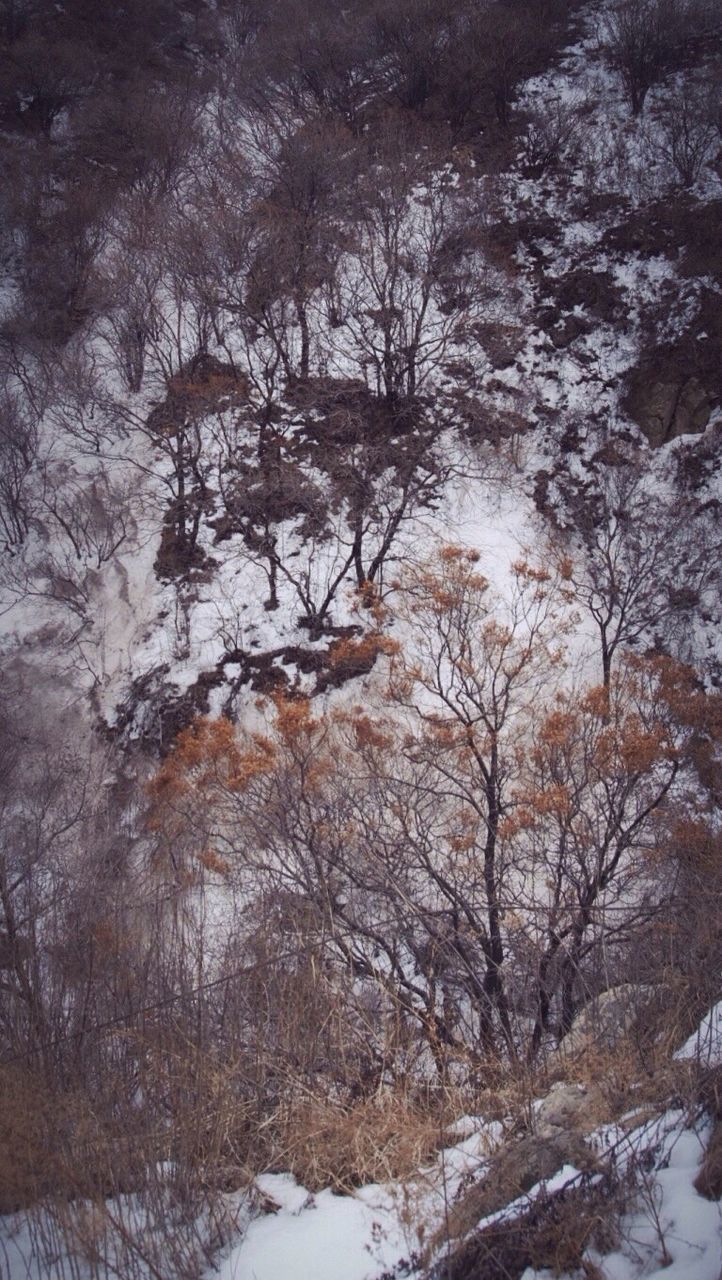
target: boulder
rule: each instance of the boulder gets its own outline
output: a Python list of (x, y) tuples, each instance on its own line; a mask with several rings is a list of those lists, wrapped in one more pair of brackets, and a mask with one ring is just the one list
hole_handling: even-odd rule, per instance
[(591, 1047), (611, 1050), (636, 1027), (640, 1026), (658, 1004), (665, 989), (658, 985), (628, 983), (611, 988), (588, 1002), (575, 1019), (570, 1030), (560, 1043), (556, 1052), (562, 1057), (574, 1056)]
[(544, 1180), (549, 1179), (565, 1165), (571, 1165), (580, 1170), (590, 1169), (594, 1166), (596, 1157), (578, 1132), (559, 1130), (549, 1135), (529, 1134), (506, 1143), (490, 1158), (484, 1178), (471, 1188), (454, 1204), (450, 1206), (444, 1228), (432, 1242), (434, 1246), (440, 1245), (445, 1237), (454, 1240), (462, 1239), (475, 1229), (482, 1220), (497, 1212)]
[(603, 321), (610, 322), (616, 319), (621, 309), (621, 298), (619, 289), (611, 272), (591, 272), (585, 269), (578, 269), (559, 278), (555, 283), (555, 295), (560, 311), (571, 311), (578, 307), (583, 307), (586, 312)]
[(573, 1083), (560, 1083), (553, 1086), (549, 1093), (537, 1106), (535, 1114), (535, 1129), (538, 1137), (552, 1137), (560, 1131), (573, 1131), (577, 1133), (588, 1133), (598, 1126), (605, 1112), (605, 1108), (600, 1090), (596, 1087)]
[(640, 427), (653, 447), (660, 447), (669, 441), (682, 435), (703, 433), (709, 423), (714, 405), (714, 398), (694, 375), (681, 378), (635, 379), (630, 389), (626, 402), (627, 410)]
[(722, 1198), (722, 1121), (718, 1118), (716, 1122), (698, 1175), (694, 1184), (695, 1188), (699, 1194), (710, 1200), (716, 1201)]

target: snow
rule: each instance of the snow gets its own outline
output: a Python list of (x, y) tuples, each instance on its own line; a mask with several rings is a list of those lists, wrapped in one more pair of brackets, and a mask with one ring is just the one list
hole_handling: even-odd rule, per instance
[[(267, 1175), (257, 1180), (257, 1187), (277, 1203), (278, 1211), (253, 1221), (243, 1241), (230, 1252), (221, 1267), (221, 1280), (338, 1280), (374, 1280), (413, 1258), (443, 1221), (438, 1173), (444, 1169), (446, 1197), (451, 1204), (463, 1182), (483, 1171), (483, 1156), (492, 1135), (495, 1145), (502, 1139), (501, 1127), (481, 1126), (462, 1143), (442, 1153), (433, 1170), (425, 1170), (426, 1186), (364, 1187), (353, 1196), (337, 1196), (326, 1190), (312, 1197), (288, 1175)], [(614, 1148), (620, 1173), (630, 1171), (629, 1208), (619, 1224), (620, 1247), (602, 1256), (590, 1248), (586, 1256), (608, 1280), (718, 1280), (722, 1263), (721, 1207), (701, 1197), (693, 1187), (709, 1134), (709, 1125), (689, 1128), (681, 1111), (672, 1111), (628, 1134), (612, 1125), (591, 1136), (590, 1141), (601, 1153)], [(476, 1230), (522, 1215), (541, 1194), (552, 1195), (577, 1182), (581, 1173), (572, 1165), (564, 1165), (556, 1174), (478, 1224)], [(551, 1272), (527, 1268), (521, 1280), (550, 1280)], [(453, 1129), (468, 1133), (477, 1122), (475, 1117), (463, 1116)]]
[(708, 1068), (722, 1065), (722, 1000), (712, 1007), (704, 1017), (695, 1031), (674, 1055), (676, 1060), (693, 1060)]
[(409, 1251), (393, 1194), (382, 1188), (366, 1187), (354, 1197), (336, 1195), (329, 1190), (311, 1196), (288, 1175), (267, 1176), (258, 1180), (259, 1187), (280, 1202), (279, 1211), (253, 1221), (241, 1245), (224, 1260), (218, 1273), (221, 1280), (323, 1280), (370, 1280), (395, 1266)]
[[(709, 1125), (705, 1122), (698, 1128), (690, 1128), (682, 1112), (672, 1111), (635, 1133), (625, 1142), (620, 1154), (621, 1167), (633, 1170), (634, 1183), (629, 1192), (629, 1211), (623, 1214), (618, 1228), (619, 1246), (604, 1255), (590, 1248), (584, 1255), (604, 1280), (718, 1280), (722, 1263), (722, 1221), (720, 1205), (699, 1195), (693, 1186), (709, 1134)], [(551, 1272), (527, 1268), (520, 1280), (550, 1280)], [(595, 1135), (602, 1149), (610, 1142), (610, 1132)], [(566, 1274), (561, 1280), (574, 1280)]]
[(440, 1152), (432, 1164), (404, 1183), (364, 1186), (351, 1195), (338, 1195), (327, 1189), (311, 1195), (288, 1174), (267, 1174), (256, 1179), (256, 1189), (278, 1206), (278, 1210), (252, 1221), (242, 1241), (229, 1252), (220, 1269), (220, 1280), (374, 1280), (421, 1255), (425, 1242), (443, 1224), (446, 1209), (462, 1188), (482, 1173), (489, 1155), (502, 1139), (502, 1124), (479, 1117), (462, 1116), (449, 1132), (466, 1135), (460, 1142)]
[[(452, 1136), (466, 1135), (405, 1183), (361, 1186), (354, 1194), (340, 1195), (328, 1188), (311, 1194), (287, 1172), (258, 1175), (250, 1192), (225, 1196), (227, 1222), (236, 1224), (236, 1239), (203, 1275), (203, 1280), (380, 1280), (384, 1276), (417, 1274), (429, 1240), (444, 1226), (447, 1206), (484, 1173), (489, 1154), (505, 1140), (501, 1123), (465, 1114), (448, 1131)], [(603, 1156), (614, 1159), (621, 1178), (626, 1179), (628, 1208), (619, 1221), (617, 1247), (603, 1255), (591, 1248), (584, 1255), (604, 1280), (718, 1280), (722, 1263), (722, 1222), (720, 1205), (700, 1197), (693, 1185), (710, 1135), (710, 1122), (703, 1118), (693, 1125), (685, 1111), (670, 1110), (628, 1132), (619, 1125), (607, 1125), (590, 1136), (589, 1143)], [(38, 1260), (35, 1243), (51, 1235), (40, 1219), (21, 1214), (0, 1220), (0, 1246), (5, 1262), (4, 1280), (41, 1280), (49, 1273)], [(550, 1196), (579, 1181), (581, 1174), (573, 1165), (564, 1165), (552, 1176), (477, 1224), (475, 1230), (522, 1215), (540, 1195)], [(520, 1280), (551, 1280), (551, 1272), (527, 1268)], [(74, 1258), (72, 1274), (84, 1280), (91, 1274)], [(65, 1264), (61, 1251), (55, 1254), (60, 1276)], [(253, 1217), (252, 1204), (263, 1208)]]
[[(461, 1142), (440, 1152), (435, 1161), (404, 1183), (362, 1186), (354, 1194), (340, 1195), (328, 1188), (311, 1194), (288, 1173), (268, 1173), (257, 1176), (250, 1191), (224, 1197), (226, 1219), (236, 1226), (236, 1240), (202, 1277), (206, 1280), (376, 1280), (406, 1263), (413, 1268), (426, 1240), (443, 1223), (446, 1207), (466, 1185), (483, 1171), (489, 1154), (503, 1137), (500, 1123), (465, 1115), (451, 1131), (461, 1127), (468, 1134)], [(41, 1210), (0, 1219), (0, 1260), (2, 1280), (47, 1280), (46, 1264), (39, 1256), (37, 1243), (54, 1238), (50, 1224)], [(90, 1280), (96, 1273), (73, 1257), (67, 1272), (80, 1280)], [(70, 1255), (63, 1255), (63, 1243), (56, 1244), (54, 1257), (61, 1277)], [(120, 1216), (137, 1211), (127, 1199), (117, 1202)], [(137, 1274), (145, 1280), (146, 1272), (141, 1268)]]
[[(406, 522), (394, 547), (391, 579), (400, 563), (424, 560), (443, 542), (459, 541), (481, 552), (480, 569), (502, 599), (509, 590), (510, 565), (529, 549), (539, 550), (539, 522), (530, 490), (534, 472), (558, 456), (557, 438), (566, 426), (594, 413), (604, 429), (629, 428), (619, 407), (622, 379), (635, 365), (651, 325), (655, 342), (670, 339), (693, 317), (701, 289), (719, 290), (711, 279), (681, 280), (675, 258), (601, 249), (604, 233), (620, 219), (622, 205), (640, 207), (670, 190), (670, 175), (655, 155), (655, 113), (666, 90), (652, 90), (643, 122), (630, 120), (617, 77), (602, 63), (598, 35), (602, 6), (594, 3), (581, 14), (582, 37), (565, 51), (560, 67), (526, 82), (519, 108), (544, 110), (551, 101), (584, 108), (584, 135), (579, 155), (564, 160), (561, 173), (526, 179), (517, 170), (496, 180), (496, 196), (509, 222), (522, 215), (545, 215), (553, 225), (548, 237), (516, 252), (516, 278), (495, 278), (484, 318), (517, 326), (525, 336), (514, 362), (496, 370), (477, 343), (452, 353), (471, 364), (486, 411), (520, 411), (538, 430), (521, 444), (522, 464), (491, 475), (462, 458), (438, 505)], [(89, 581), (88, 625), (72, 636), (58, 629), (58, 605), (7, 586), (4, 649), (46, 676), (51, 667), (73, 686), (93, 690), (96, 708), (110, 727), (134, 680), (167, 666), (174, 691), (183, 693), (234, 649), (260, 653), (286, 645), (314, 646), (297, 621), (303, 610), (292, 581), (279, 577), (277, 611), (264, 609), (269, 587), (262, 564), (236, 535), (217, 549), (207, 526), (199, 543), (215, 562), (210, 578), (187, 587), (158, 582), (154, 569), (165, 502), (163, 461), (133, 442), (125, 456), (100, 459), (47, 430), (46, 459), (68, 482), (92, 479), (96, 467), (136, 481), (134, 527), (128, 541)], [(311, 1194), (286, 1172), (257, 1176), (254, 1192), (278, 1208), (254, 1218), (213, 1272), (221, 1280), (374, 1280), (420, 1253), (462, 1186), (480, 1176), (490, 1151), (503, 1139), (502, 1125), (473, 1115), (460, 1117), (449, 1136), (455, 1143), (406, 1184), (370, 1185), (344, 1196), (327, 1189)], [(636, 1174), (638, 1193), (622, 1222), (619, 1248), (603, 1256), (589, 1254), (605, 1280), (719, 1280), (722, 1258), (719, 1206), (700, 1197), (693, 1187), (706, 1136), (678, 1113), (670, 1113), (630, 1137), (613, 1125), (592, 1138), (601, 1152), (616, 1145), (619, 1164)], [(283, 521), (275, 531), (284, 562), (321, 597), (347, 549), (349, 534), (341, 511), (333, 538), (315, 545), (299, 533), (299, 520)], [(621, 319), (605, 322), (580, 303), (563, 312), (554, 298), (555, 283), (572, 271), (609, 275), (618, 293)], [(33, 1235), (23, 1215), (0, 1222), (8, 1280), (40, 1280), (48, 1273), (33, 1261)], [(713, 1006), (674, 1057), (709, 1067), (722, 1065), (722, 1001)], [(590, 322), (590, 328), (559, 349), (539, 326), (534, 310), (544, 304), (558, 308), (560, 317)], [(565, 639), (570, 666), (587, 671), (596, 660), (596, 636), (579, 624)], [(326, 335), (330, 365), (341, 377), (363, 374), (356, 347), (345, 347), (346, 333)], [(205, 905), (218, 950), (230, 925), (223, 888), (214, 887)], [(404, 220), (410, 243), (428, 238), (426, 192), (416, 191)], [(427, 319), (426, 347), (431, 358), (449, 325), (434, 305)], [(333, 604), (334, 622), (355, 623), (354, 593), (343, 584)], [(695, 187), (696, 198), (720, 198), (721, 179), (710, 169)], [(348, 298), (368, 289), (349, 253), (345, 262)], [(616, 212), (590, 215), (585, 204), (596, 194), (620, 198)], [(521, 1214), (541, 1191), (538, 1186), (488, 1220)], [(549, 1194), (580, 1177), (567, 1165), (543, 1186)], [(434, 372), (430, 357), (427, 390), (453, 389), (454, 381)], [(210, 713), (223, 712), (229, 685), (210, 690)], [(488, 178), (471, 183), (472, 198), (486, 208)], [(193, 354), (195, 339), (191, 328), (181, 334), (184, 354)], [(304, 420), (288, 412), (288, 433), (303, 432)], [(12, 285), (2, 282), (0, 315), (10, 302)], [(304, 689), (313, 681), (290, 667), (288, 676)], [(328, 478), (307, 466), (308, 480), (323, 487)], [(647, 1174), (640, 1155), (646, 1148), (657, 1152)], [(223, 672), (229, 681), (240, 675), (240, 664), (227, 663)], [(528, 1269), (523, 1280), (546, 1280), (550, 1273)], [(697, 617), (691, 627), (700, 651), (703, 624)], [(565, 463), (585, 478), (578, 456)], [(446, 173), (449, 186), (463, 187), (457, 174)], [(238, 716), (253, 716), (251, 695)], [(134, 411), (141, 421), (150, 406), (139, 402)], [(458, 448), (451, 426), (444, 447)], [(342, 702), (347, 695), (339, 689), (326, 700)]]

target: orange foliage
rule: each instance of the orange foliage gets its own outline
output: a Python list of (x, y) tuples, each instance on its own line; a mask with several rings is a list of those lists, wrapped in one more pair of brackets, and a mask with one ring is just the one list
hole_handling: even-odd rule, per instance
[(564, 747), (570, 742), (578, 726), (577, 717), (567, 710), (558, 710), (549, 714), (544, 721), (539, 732), (539, 740), (549, 747)]
[(441, 549), (439, 553), (439, 558), (442, 563), (447, 564), (454, 564), (462, 562), (469, 564), (474, 564), (479, 561), (480, 555), (476, 550), (464, 547), (457, 544), (446, 544)]
[(334, 641), (329, 649), (329, 659), (332, 669), (338, 669), (348, 667), (352, 669), (359, 668), (363, 670), (369, 669), (380, 654), (392, 656), (400, 650), (397, 642), (377, 631), (373, 631), (359, 638), (353, 637), (342, 637)]
[(226, 879), (230, 875), (231, 867), (228, 861), (220, 856), (215, 850), (209, 849), (205, 849), (198, 855), (198, 859), (202, 866), (208, 871), (219, 875)]
[(706, 883), (716, 891), (722, 877), (722, 835), (701, 818), (694, 818), (687, 816), (674, 823), (670, 832), (670, 844), (671, 850), (681, 864), (698, 874), (703, 874)]
[(586, 692), (581, 701), (581, 707), (582, 711), (600, 719), (605, 719), (609, 711), (609, 691), (602, 685), (598, 685), (593, 687)]
[(179, 734), (173, 748), (149, 786), (150, 795), (157, 804), (168, 804), (190, 790), (201, 791), (212, 785), (221, 785), (236, 791), (241, 790), (253, 777), (266, 772), (273, 767), (277, 751), (269, 739), (261, 735), (252, 735), (245, 751), (239, 746), (234, 727), (227, 718), (197, 717), (190, 726)]
[(361, 714), (356, 716), (350, 721), (358, 748), (370, 747), (382, 750), (388, 749), (392, 744), (392, 739), (388, 734), (384, 734), (377, 725), (367, 715)]
[(568, 788), (560, 784), (516, 792), (514, 811), (504, 816), (499, 822), (498, 834), (501, 839), (509, 839), (524, 831), (532, 830), (544, 817), (554, 817), (562, 824), (570, 815), (571, 799)]
[(626, 771), (632, 774), (648, 772), (656, 761), (670, 754), (669, 748), (665, 748), (665, 736), (660, 725), (650, 730), (645, 729), (637, 715), (630, 717), (624, 725), (618, 744), (619, 757)]
[(525, 559), (522, 558), (512, 563), (511, 568), (514, 574), (521, 579), (539, 584), (544, 584), (551, 581), (551, 575), (547, 570), (540, 566), (535, 566), (531, 564)]
[(293, 742), (302, 736), (311, 735), (318, 728), (318, 723), (311, 714), (310, 700), (304, 696), (291, 697), (281, 692), (274, 694), (272, 699), (275, 709), (275, 726), (281, 737), (287, 743)]
[(532, 798), (532, 805), (539, 814), (552, 814), (563, 818), (568, 814), (570, 806), (570, 796), (568, 788), (560, 784), (539, 790)]

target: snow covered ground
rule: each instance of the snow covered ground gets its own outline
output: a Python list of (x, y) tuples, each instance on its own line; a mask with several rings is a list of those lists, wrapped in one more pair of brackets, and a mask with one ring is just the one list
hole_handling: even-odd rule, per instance
[[(348, 1196), (325, 1190), (311, 1194), (288, 1174), (264, 1174), (255, 1180), (251, 1201), (264, 1207), (253, 1216), (246, 1193), (227, 1197), (227, 1221), (246, 1224), (237, 1243), (232, 1241), (203, 1275), (203, 1280), (387, 1280), (422, 1275), (430, 1264), (442, 1267), (449, 1245), (438, 1244), (429, 1252), (429, 1243), (437, 1232), (443, 1241), (446, 1214), (464, 1190), (483, 1176), (490, 1154), (504, 1141), (500, 1124), (466, 1116), (457, 1129), (467, 1134), (406, 1183), (364, 1186)], [(602, 1280), (718, 1280), (722, 1263), (722, 1208), (698, 1193), (693, 1186), (711, 1133), (711, 1122), (702, 1115), (694, 1121), (687, 1112), (673, 1108), (634, 1128), (631, 1116), (591, 1133), (587, 1143), (603, 1160), (613, 1158), (620, 1178), (628, 1177), (627, 1209), (615, 1224), (616, 1246), (606, 1254), (589, 1247), (584, 1257)], [(51, 1267), (37, 1255), (37, 1241), (50, 1233), (20, 1216), (0, 1220), (0, 1274), (4, 1280), (90, 1280), (98, 1274), (91, 1266), (59, 1250)], [(576, 1167), (568, 1165), (477, 1225), (476, 1230), (521, 1217), (539, 1199), (578, 1185), (582, 1176)], [(520, 1280), (552, 1280), (553, 1272), (528, 1268)], [(139, 1278), (157, 1274), (140, 1267)], [(574, 1274), (556, 1280), (577, 1280)]]
[[(480, 570), (503, 597), (514, 559), (539, 550), (541, 522), (533, 500), (535, 473), (557, 460), (564, 430), (594, 416), (595, 427), (582, 427), (578, 456), (565, 459), (581, 476), (592, 453), (618, 429), (643, 448), (643, 436), (620, 409), (620, 382), (638, 359), (651, 313), (657, 341), (672, 335), (693, 315), (701, 289), (720, 292), (712, 278), (681, 278), (675, 254), (624, 252), (601, 243), (619, 216), (670, 190), (670, 173), (655, 149), (656, 111), (669, 89), (652, 90), (645, 120), (630, 120), (616, 77), (605, 67), (599, 49), (600, 4), (585, 9), (582, 37), (563, 54), (559, 68), (527, 81), (518, 106), (525, 111), (584, 103), (584, 130), (561, 172), (530, 179), (519, 167), (501, 178), (496, 194), (508, 219), (537, 216), (549, 223), (550, 236), (516, 252), (515, 324), (524, 332), (520, 350), (504, 367), (479, 366), (479, 384), (490, 413), (522, 407), (533, 432), (520, 441), (503, 474), (459, 466), (436, 507), (416, 514), (405, 526), (394, 551), (395, 564), (422, 560), (443, 541), (459, 541), (480, 552)], [(259, 654), (284, 646), (323, 647), (299, 625), (299, 598), (288, 580), (279, 583), (279, 607), (268, 611), (266, 570), (237, 535), (218, 547), (206, 528), (200, 546), (214, 563), (208, 577), (188, 587), (158, 580), (154, 568), (160, 537), (161, 486), (121, 460), (105, 464), (121, 483), (134, 474), (137, 489), (132, 528), (125, 543), (87, 578), (87, 619), (76, 627), (61, 602), (17, 591), (18, 564), (5, 585), (3, 656), (50, 680), (56, 672), (58, 698), (92, 692), (94, 712), (113, 728), (135, 683), (158, 672), (174, 697), (181, 696), (234, 649)], [(202, 1280), (373, 1280), (419, 1274), (422, 1255), (462, 1187), (479, 1178), (501, 1133), (498, 1124), (467, 1117), (462, 1136), (408, 1183), (366, 1186), (347, 1196), (328, 1189), (311, 1193), (283, 1172), (265, 1173), (255, 1180), (253, 1202), (266, 1208), (252, 1215), (248, 1196), (229, 1197), (229, 1218), (248, 1224)], [(587, 1256), (603, 1280), (719, 1280), (722, 1267), (721, 1206), (700, 1196), (693, 1186), (709, 1135), (709, 1122), (672, 1108), (628, 1137), (619, 1126), (599, 1130), (591, 1140), (602, 1153), (615, 1145), (635, 1176), (615, 1250)], [(68, 1256), (38, 1259), (36, 1234), (22, 1214), (0, 1222), (0, 1278), (13, 1280), (91, 1280), (99, 1272)], [(596, 317), (584, 303), (561, 307), (551, 290), (562, 277), (576, 271), (609, 278), (617, 298), (615, 319)], [(339, 546), (323, 543), (311, 550), (291, 520), (279, 528), (279, 546), (290, 563), (306, 559), (320, 586), (334, 575)], [(722, 1065), (722, 1005), (716, 1005), (675, 1057), (710, 1067)], [(581, 623), (567, 643), (574, 665), (590, 672), (596, 659), (594, 635)], [(537, 320), (544, 304), (558, 308), (560, 321), (581, 321), (578, 336), (562, 345)], [(501, 1212), (518, 1216), (537, 1196), (573, 1183), (580, 1173), (570, 1166)], [(334, 602), (333, 622), (340, 627), (359, 622), (351, 580)], [(722, 181), (710, 167), (690, 194), (701, 202), (722, 196)], [(222, 713), (237, 669), (231, 662), (224, 669), (227, 681), (210, 690), (209, 711)], [(716, 642), (714, 619), (697, 620), (694, 638), (700, 653)], [(288, 676), (301, 689), (311, 689), (312, 677), (289, 664)], [(253, 711), (254, 693), (244, 690), (236, 709)], [(552, 1280), (550, 1272), (527, 1270), (521, 1280)], [(614, 208), (595, 207), (592, 197), (614, 197)], [(681, 446), (676, 441), (661, 452), (668, 458)], [(650, 492), (658, 479), (650, 462)], [(92, 452), (82, 463), (92, 472)]]

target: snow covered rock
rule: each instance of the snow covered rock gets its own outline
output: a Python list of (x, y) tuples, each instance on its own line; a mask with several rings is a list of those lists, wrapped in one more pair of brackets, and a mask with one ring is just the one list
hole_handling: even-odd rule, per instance
[(558, 1052), (561, 1057), (574, 1056), (593, 1045), (599, 1048), (612, 1049), (633, 1029), (641, 1026), (663, 994), (664, 989), (658, 985), (633, 984), (629, 983), (609, 989), (593, 999), (581, 1010), (568, 1033), (559, 1044)]
[(695, 1031), (674, 1055), (676, 1060), (695, 1060), (705, 1067), (722, 1066), (722, 1000), (709, 1010)]
[(538, 1105), (535, 1117), (537, 1135), (541, 1137), (552, 1136), (562, 1130), (573, 1130), (579, 1132), (589, 1132), (598, 1124), (603, 1105), (600, 1091), (596, 1088), (574, 1083), (570, 1084), (558, 1083)]

